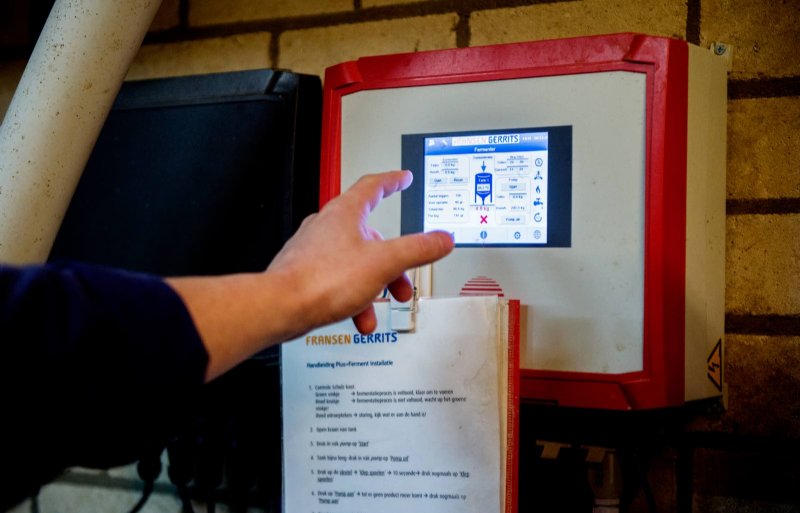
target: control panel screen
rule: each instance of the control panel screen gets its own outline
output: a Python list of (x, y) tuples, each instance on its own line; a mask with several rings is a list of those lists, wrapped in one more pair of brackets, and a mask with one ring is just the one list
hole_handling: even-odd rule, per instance
[(422, 231), (443, 230), (452, 234), (457, 246), (516, 246), (569, 247), (571, 234), (571, 126), (431, 134), (403, 135), (403, 166), (415, 174), (414, 185), (402, 194), (402, 233), (410, 233)]

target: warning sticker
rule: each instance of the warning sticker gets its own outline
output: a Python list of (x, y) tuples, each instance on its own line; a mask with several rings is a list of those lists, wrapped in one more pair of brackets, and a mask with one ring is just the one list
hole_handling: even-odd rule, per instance
[(722, 340), (719, 339), (707, 360), (707, 366), (708, 370), (707, 375), (709, 379), (713, 382), (717, 389), (721, 392), (722, 390), (723, 375), (722, 364)]
[(469, 280), (462, 288), (459, 295), (462, 296), (495, 296), (504, 297), (503, 290), (497, 282), (491, 278), (484, 276), (478, 276)]

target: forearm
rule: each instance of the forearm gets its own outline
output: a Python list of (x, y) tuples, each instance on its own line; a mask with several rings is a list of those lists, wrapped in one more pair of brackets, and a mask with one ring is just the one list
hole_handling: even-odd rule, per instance
[(178, 294), (184, 302), (209, 355), (209, 360), (205, 376), (207, 382), (226, 372), (257, 352), (300, 334), (297, 320), (298, 312), (302, 307), (291, 293), (297, 289), (275, 273), (233, 274), (220, 277), (201, 277), (171, 278), (166, 281)]

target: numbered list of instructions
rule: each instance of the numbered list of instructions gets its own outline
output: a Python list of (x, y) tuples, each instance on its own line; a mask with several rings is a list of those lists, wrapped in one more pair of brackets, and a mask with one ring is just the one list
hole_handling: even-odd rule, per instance
[(403, 334), (381, 327), (371, 335), (358, 334), (350, 321), (320, 329), (282, 347), (282, 372), (284, 444), (284, 504), (286, 513), (498, 511), (500, 502), (500, 448), (497, 353), (495, 344), (496, 318), (480, 300), (463, 303), (458, 300), (436, 300), (425, 303), (415, 333)]

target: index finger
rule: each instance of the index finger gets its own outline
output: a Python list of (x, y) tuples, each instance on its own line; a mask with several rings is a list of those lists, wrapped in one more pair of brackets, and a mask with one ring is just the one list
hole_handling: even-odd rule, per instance
[(359, 210), (362, 216), (366, 217), (376, 208), (380, 201), (391, 195), (408, 187), (413, 180), (413, 175), (408, 171), (393, 171), (384, 173), (366, 175), (362, 177), (340, 197), (350, 206)]

